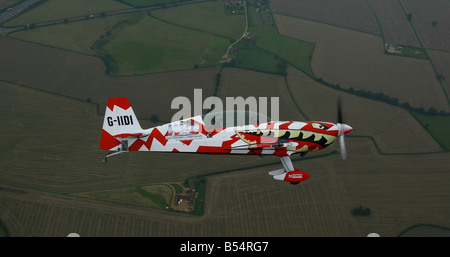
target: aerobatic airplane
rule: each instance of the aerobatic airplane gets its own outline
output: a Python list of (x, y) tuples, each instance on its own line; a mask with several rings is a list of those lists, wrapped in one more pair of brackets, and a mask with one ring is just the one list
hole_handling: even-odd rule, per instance
[(297, 184), (309, 178), (309, 174), (294, 167), (290, 158), (291, 154), (299, 154), (303, 156), (310, 151), (316, 151), (326, 148), (339, 138), (342, 158), (346, 160), (346, 152), (344, 140), (344, 135), (352, 131), (352, 127), (342, 123), (342, 117), (340, 103), (338, 107), (338, 123), (315, 121), (272, 121), (260, 124), (230, 127), (219, 129), (208, 129), (205, 125), (202, 116), (198, 116), (147, 129), (142, 129), (127, 98), (108, 98), (100, 144), (101, 149), (112, 151), (101, 162), (106, 163), (108, 157), (118, 154), (133, 151), (174, 152), (189, 153), (210, 153), (268, 155), (275, 155), (280, 158), (283, 168), (268, 172), (277, 180), (288, 181), (293, 184)]

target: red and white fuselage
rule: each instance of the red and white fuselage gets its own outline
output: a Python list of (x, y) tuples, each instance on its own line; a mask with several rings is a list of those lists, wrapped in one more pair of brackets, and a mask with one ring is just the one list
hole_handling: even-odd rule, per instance
[(352, 129), (349, 125), (328, 122), (312, 121), (275, 121), (259, 124), (221, 128), (208, 128), (203, 121), (202, 116), (198, 116), (147, 129), (142, 129), (127, 98), (113, 98), (108, 100), (100, 143), (101, 149), (119, 152), (138, 151), (169, 152), (198, 153), (246, 154), (269, 155), (279, 156), (283, 165), (283, 169), (276, 170), (269, 173), (276, 179), (288, 181), (295, 183), (305, 180), (309, 177), (307, 173), (294, 168), (289, 156), (296, 153), (303, 153), (320, 150), (332, 144), (339, 135), (339, 131), (344, 134), (349, 133)]

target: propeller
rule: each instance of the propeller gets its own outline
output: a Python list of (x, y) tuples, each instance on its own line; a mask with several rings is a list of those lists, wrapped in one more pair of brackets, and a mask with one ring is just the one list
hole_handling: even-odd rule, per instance
[(337, 113), (338, 119), (338, 124), (337, 122), (338, 129), (338, 133), (340, 148), (341, 156), (343, 160), (347, 160), (347, 153), (345, 144), (344, 135), (352, 130), (353, 129), (349, 126), (343, 123), (342, 107), (342, 103), (340, 98), (338, 98), (337, 107), (338, 115)]

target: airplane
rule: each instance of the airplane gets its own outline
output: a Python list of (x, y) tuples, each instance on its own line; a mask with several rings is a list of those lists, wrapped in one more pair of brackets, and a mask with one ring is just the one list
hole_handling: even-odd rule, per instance
[(338, 122), (308, 121), (271, 121), (259, 124), (238, 126), (215, 129), (207, 128), (201, 115), (146, 129), (142, 129), (127, 97), (108, 98), (100, 142), (100, 149), (111, 151), (102, 160), (103, 164), (107, 162), (107, 158), (119, 154), (134, 151), (167, 152), (194, 153), (225, 154), (274, 155), (280, 158), (283, 168), (268, 172), (276, 180), (287, 181), (295, 185), (309, 178), (309, 174), (294, 167), (291, 160), (290, 155), (297, 154), (303, 156), (308, 152), (321, 150), (331, 145), (339, 137), (342, 160), (347, 158), (344, 136), (353, 130), (352, 126), (342, 123), (342, 116), (340, 100), (338, 102)]

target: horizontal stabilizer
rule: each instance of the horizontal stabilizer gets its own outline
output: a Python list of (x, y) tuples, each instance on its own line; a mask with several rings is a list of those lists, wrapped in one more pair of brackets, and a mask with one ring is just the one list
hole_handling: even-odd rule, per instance
[(283, 174), (276, 175), (273, 177), (275, 180), (279, 180), (284, 181), (284, 180), (286, 173), (281, 173)]
[(120, 138), (136, 137), (140, 137), (144, 134), (142, 133), (124, 133), (116, 135), (113, 137)]

